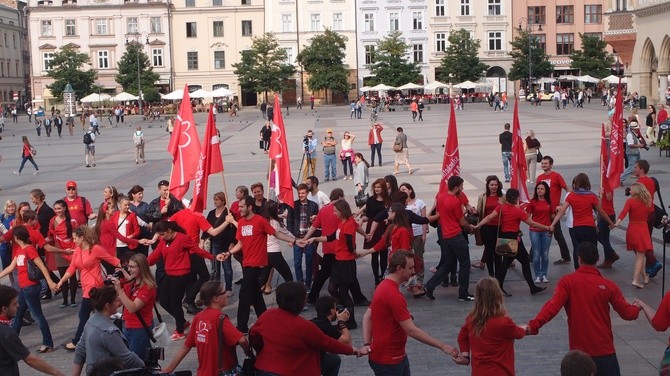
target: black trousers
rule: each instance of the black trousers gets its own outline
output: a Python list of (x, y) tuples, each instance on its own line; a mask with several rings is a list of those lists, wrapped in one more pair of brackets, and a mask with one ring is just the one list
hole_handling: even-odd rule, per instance
[[(502, 259), (500, 267), (496, 271), (496, 277), (502, 289), (509, 266), (514, 259), (518, 260), (522, 267), (522, 273), (532, 293), (539, 288), (534, 283), (531, 272), (529, 255), (525, 247), (521, 238), (519, 240), (518, 251), (516, 257), (509, 257), (494, 255), (498, 258)], [(517, 235), (513, 233), (501, 233), (499, 237), (511, 239), (516, 238)]]
[(160, 292), (159, 301), (161, 305), (168, 313), (174, 317), (176, 326), (176, 330), (180, 333), (184, 333), (184, 326), (185, 322), (184, 313), (182, 307), (182, 300), (188, 285), (191, 281), (192, 277), (190, 273), (182, 276), (173, 276), (167, 275), (163, 278)]
[(319, 296), (322, 288), (325, 283), (330, 277), (332, 269), (332, 266), (335, 260), (335, 254), (324, 254), (321, 261), (320, 268), (315, 277), (312, 283), (312, 287), (310, 293), (308, 294), (307, 301), (311, 303), (315, 303)]
[(569, 248), (562, 231), (560, 221), (555, 227), (553, 235), (554, 238), (557, 242), (559, 246), (561, 257), (563, 260), (570, 261), (571, 257)]
[(251, 306), (253, 305), (256, 316), (258, 317), (267, 310), (260, 286), (260, 277), (264, 267), (243, 267), (242, 270), (243, 277), (239, 295), (239, 300), (237, 316), (237, 328), (244, 333), (248, 332), (248, 324)]
[(202, 285), (210, 279), (210, 275), (207, 267), (205, 262), (203, 258), (197, 255), (190, 255), (191, 269), (191, 283), (188, 285), (184, 299), (184, 302), (188, 304), (194, 304), (196, 297), (199, 292)]
[(281, 252), (268, 252), (268, 265), (263, 270), (260, 277), (260, 286), (264, 286), (268, 281), (270, 275), (270, 271), (274, 268), (281, 275), (285, 282), (293, 281), (293, 276), (291, 272), (290, 268), (283, 256)]

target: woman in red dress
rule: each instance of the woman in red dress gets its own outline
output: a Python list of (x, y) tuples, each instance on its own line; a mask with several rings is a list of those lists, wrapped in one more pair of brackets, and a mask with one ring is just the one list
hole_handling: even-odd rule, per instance
[[(643, 288), (645, 284), (649, 282), (649, 278), (645, 271), (645, 255), (646, 251), (652, 251), (653, 247), (647, 224), (647, 218), (652, 202), (651, 195), (644, 185), (640, 183), (633, 183), (630, 188), (630, 198), (627, 200), (623, 209), (619, 215), (616, 223), (617, 227), (628, 214), (629, 216), (629, 222), (626, 234), (626, 242), (627, 250), (635, 252), (635, 264), (632, 285), (638, 288)], [(640, 275), (642, 275), (644, 284), (639, 282)]]
[[(77, 227), (77, 222), (71, 218), (67, 204), (62, 200), (58, 200), (53, 204), (53, 209), (56, 215), (51, 219), (49, 225), (47, 242), (55, 246), (46, 253), (47, 265), (50, 270), (57, 269), (61, 277), (64, 275), (70, 265), (72, 255), (76, 246), (72, 237), (73, 229)], [(75, 299), (78, 285), (77, 280), (76, 273), (73, 273), (71, 277), (62, 284), (64, 288), (62, 294), (63, 302), (59, 308), (64, 308), (68, 306), (68, 290), (70, 294), (70, 306), (76, 308), (77, 304)]]

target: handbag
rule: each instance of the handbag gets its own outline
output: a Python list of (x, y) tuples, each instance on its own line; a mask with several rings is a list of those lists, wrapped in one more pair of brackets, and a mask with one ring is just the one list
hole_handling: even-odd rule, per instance
[(518, 250), (518, 239), (508, 239), (499, 237), (500, 233), (500, 229), (502, 226), (502, 206), (499, 218), (499, 226), (497, 232), (497, 237), (496, 242), (495, 253), (500, 256), (509, 257), (516, 257)]
[(35, 259), (31, 260), (27, 260), (27, 271), (28, 279), (31, 281), (37, 282), (45, 278), (42, 272), (36, 264), (34, 260)]
[(355, 202), (356, 206), (360, 208), (361, 207), (365, 205), (366, 205), (369, 195), (368, 193), (364, 191), (360, 191), (354, 198), (355, 198)]
[(541, 163), (543, 156), (541, 152), (538, 147), (537, 154), (536, 158), (537, 162), (537, 163)]
[(396, 152), (401, 152), (403, 151), (403, 147), (402, 143), (394, 143), (393, 147), (393, 151)]
[(158, 311), (157, 307), (154, 302), (154, 310), (156, 314), (159, 324), (152, 329), (150, 329), (138, 311), (135, 312), (138, 318), (149, 338), (150, 339), (152, 348), (166, 348), (171, 342), (170, 336), (166, 323), (162, 319), (161, 315)]
[(659, 184), (657, 178), (651, 178), (654, 182), (661, 206), (655, 205), (654, 203), (654, 221), (653, 226), (658, 229), (665, 227), (665, 225), (663, 222), (663, 217), (668, 215), (667, 211), (665, 210), (665, 206), (663, 202)]

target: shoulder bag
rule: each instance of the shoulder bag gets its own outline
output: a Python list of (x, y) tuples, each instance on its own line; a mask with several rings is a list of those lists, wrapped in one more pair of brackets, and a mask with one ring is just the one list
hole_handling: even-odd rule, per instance
[(500, 256), (509, 257), (516, 257), (518, 250), (518, 239), (508, 239), (499, 237), (502, 226), (502, 216), (503, 206), (501, 206), (499, 218), (499, 226), (497, 231), (497, 235), (495, 253)]
[(36, 282), (37, 282), (45, 278), (42, 272), (36, 264), (34, 260), (35, 259), (31, 260), (27, 260), (27, 265), (26, 263), (28, 279), (31, 281)]
[(667, 211), (665, 210), (665, 206), (663, 202), (659, 182), (655, 177), (650, 178), (653, 180), (655, 185), (656, 191), (658, 195), (661, 206), (655, 205), (654, 203), (654, 221), (653, 226), (658, 229), (661, 229), (665, 227), (665, 225), (663, 222), (663, 217), (668, 215)]
[(403, 151), (403, 144), (401, 143), (397, 143), (396, 141), (393, 146), (393, 151), (397, 153)]
[(543, 156), (539, 148), (537, 150), (537, 155), (536, 157), (537, 163), (541, 163)]
[(153, 307), (157, 317), (159, 324), (152, 329), (150, 329), (139, 312), (140, 311), (135, 312), (146, 333), (150, 339), (152, 348), (166, 348), (171, 342), (166, 323), (164, 323), (155, 303)]
[(354, 197), (355, 199), (355, 203), (358, 208), (360, 208), (366, 205), (369, 195), (366, 191), (361, 191)]

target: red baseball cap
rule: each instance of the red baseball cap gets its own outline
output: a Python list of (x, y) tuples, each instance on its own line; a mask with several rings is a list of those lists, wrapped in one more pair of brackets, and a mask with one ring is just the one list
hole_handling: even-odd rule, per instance
[(69, 188), (74, 187), (72, 188), (77, 188), (77, 183), (74, 181), (68, 181), (66, 184), (66, 189)]

